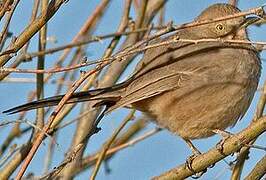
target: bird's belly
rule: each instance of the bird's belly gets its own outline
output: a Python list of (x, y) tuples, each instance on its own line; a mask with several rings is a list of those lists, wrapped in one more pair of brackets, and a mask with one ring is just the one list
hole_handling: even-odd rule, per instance
[(170, 131), (184, 138), (191, 139), (203, 138), (208, 137), (214, 134), (211, 130), (218, 129), (223, 130), (228, 127), (233, 125), (247, 110), (256, 88), (246, 86), (242, 86), (238, 84), (218, 84), (214, 85), (210, 85), (195, 89), (192, 90), (178, 89), (174, 91), (168, 92), (156, 97), (150, 98), (149, 101), (140, 102), (136, 105), (140, 110), (145, 112), (152, 117), (153, 120), (160, 126), (166, 128)]

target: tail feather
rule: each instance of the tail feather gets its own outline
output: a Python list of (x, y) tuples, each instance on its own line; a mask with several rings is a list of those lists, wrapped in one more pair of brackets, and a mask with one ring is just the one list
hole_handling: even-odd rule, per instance
[(7, 110), (5, 111), (3, 111), (3, 113), (14, 114), (22, 111), (26, 111), (39, 108), (53, 106), (57, 105), (63, 97), (63, 95), (58, 95), (60, 96), (56, 96), (47, 98), (40, 100), (35, 101), (18, 106), (15, 107)]
[[(120, 99), (122, 89), (106, 88), (102, 88), (104, 89), (99, 89), (74, 93), (67, 102), (67, 104), (80, 102), (89, 101), (99, 100), (103, 102), (114, 102)], [(22, 111), (26, 111), (39, 108), (53, 106), (57, 105), (61, 100), (64, 96), (65, 95), (59, 95), (57, 96), (50, 97), (43, 99), (39, 100), (28, 103), (3, 111), (3, 113), (12, 114), (14, 114)], [(101, 104), (104, 105), (104, 103)]]

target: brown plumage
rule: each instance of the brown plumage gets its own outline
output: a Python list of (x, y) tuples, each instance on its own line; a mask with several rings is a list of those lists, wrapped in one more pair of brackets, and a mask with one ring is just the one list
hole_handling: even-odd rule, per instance
[[(218, 129), (223, 130), (228, 127), (233, 125), (244, 115), (250, 104), (256, 90), (259, 79), (261, 66), (259, 57), (257, 52), (252, 45), (242, 44), (232, 44), (217, 42), (208, 42), (196, 44), (190, 43), (178, 42), (178, 43), (151, 49), (146, 51), (143, 58), (137, 66), (132, 76), (126, 81), (111, 87), (76, 93), (72, 96), (68, 103), (96, 100), (99, 102), (98, 105), (111, 104), (109, 111), (125, 106), (130, 106), (139, 110), (150, 116), (154, 122), (185, 139), (192, 139), (208, 137), (214, 134), (211, 130)], [(185, 29), (179, 31), (173, 35), (157, 41), (163, 41), (177, 36), (182, 39), (192, 39), (213, 38), (243, 40), (248, 39), (245, 27), (243, 25), (246, 20), (243, 16), (233, 19), (217, 22)], [(194, 21), (198, 21), (212, 19), (240, 12), (236, 7), (226, 4), (215, 4), (203, 11)], [(56, 105), (61, 100), (62, 96), (53, 97), (33, 102), (7, 110), (6, 113), (14, 113), (43, 107)]]

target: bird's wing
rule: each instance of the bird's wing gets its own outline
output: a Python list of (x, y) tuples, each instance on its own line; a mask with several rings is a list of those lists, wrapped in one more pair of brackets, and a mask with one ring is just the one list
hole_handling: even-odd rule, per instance
[[(193, 44), (183, 43), (181, 47), (179, 43), (177, 46), (162, 47), (156, 48), (152, 50), (154, 54), (150, 56), (145, 55), (143, 60), (140, 62), (135, 71), (135, 74), (131, 78), (131, 82), (125, 87), (125, 91), (121, 96), (121, 98), (114, 106), (110, 108), (110, 111), (117, 108), (128, 105), (135, 102), (152, 97), (171, 90), (184, 86), (184, 82), (190, 81), (191, 78), (195, 80), (199, 78), (201, 69), (204, 69), (204, 64), (210, 64), (201, 61), (209, 61), (206, 57), (199, 60), (193, 56), (204, 52), (214, 50), (222, 46), (222, 43), (202, 43), (201, 45)], [(140, 63), (146, 64), (141, 67)], [(196, 64), (191, 67), (191, 63)], [(165, 51), (169, 51), (166, 53)]]
[(138, 78), (134, 81), (127, 87), (126, 88), (125, 93), (122, 95), (120, 100), (112, 107), (111, 107), (110, 111), (119, 107), (126, 106), (132, 103), (146, 99), (177, 88), (181, 87), (183, 84), (183, 82), (187, 81), (194, 76), (196, 76), (195, 72), (191, 70), (187, 71), (172, 71), (170, 70), (174, 70), (169, 66), (152, 71), (145, 75)]
[[(202, 85), (208, 82), (211, 78), (209, 73), (206, 73), (206, 70), (214, 69), (212, 71), (217, 73), (217, 70), (224, 70), (223, 61), (215, 59), (217, 53), (219, 53), (220, 49), (227, 48), (234, 48), (235, 45), (218, 42), (206, 42), (208, 43), (193, 44), (183, 43), (182, 45), (178, 44), (167, 47), (162, 47), (156, 48), (149, 53), (154, 52), (152, 56), (146, 54), (135, 70), (136, 73), (132, 76), (133, 79), (130, 84), (126, 87), (124, 92), (121, 96), (121, 98), (114, 106), (110, 108), (110, 111), (123, 106), (127, 106), (131, 104), (160, 94), (177, 88), (181, 88), (192, 84), (196, 84)], [(221, 54), (219, 57), (225, 60), (233, 58), (230, 56), (238, 56), (235, 54), (225, 54), (223, 58)], [(227, 73), (231, 73), (234, 71), (233, 67), (227, 67)], [(249, 49), (250, 46), (242, 46), (240, 48)], [(217, 66), (216, 67), (212, 61), (218, 61)], [(143, 63), (142, 69), (140, 63)], [(197, 85), (193, 85), (196, 89)], [(220, 77), (222, 82), (223, 77)]]

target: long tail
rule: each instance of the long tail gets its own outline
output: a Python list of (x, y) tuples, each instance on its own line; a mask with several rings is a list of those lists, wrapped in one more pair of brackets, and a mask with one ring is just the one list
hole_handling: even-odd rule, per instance
[[(109, 102), (115, 102), (119, 100), (121, 96), (123, 89), (121, 86), (117, 86), (113, 87), (107, 88), (92, 90), (74, 93), (67, 102), (67, 104), (80, 102), (96, 100), (100, 100), (101, 101), (96, 104), (103, 105)], [(53, 106), (57, 105), (60, 102), (64, 95), (59, 95), (57, 96), (50, 97), (43, 99), (39, 100), (28, 103), (3, 111), (3, 113), (14, 114), (22, 111), (26, 111), (39, 108)]]

